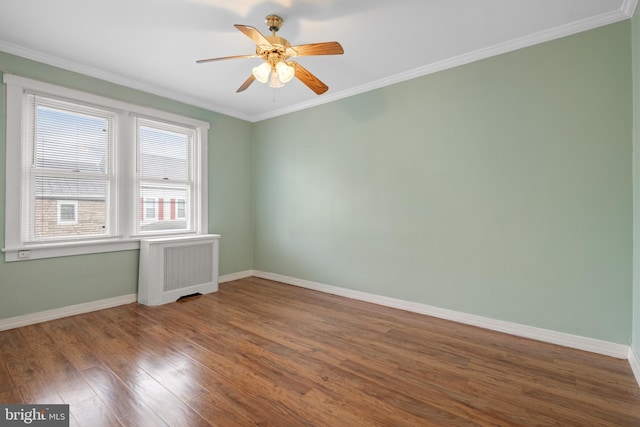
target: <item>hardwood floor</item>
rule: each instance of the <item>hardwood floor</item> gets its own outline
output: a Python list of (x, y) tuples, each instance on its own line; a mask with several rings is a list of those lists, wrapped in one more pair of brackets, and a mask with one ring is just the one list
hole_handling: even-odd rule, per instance
[(254, 278), (222, 284), (219, 292), (155, 308), (133, 304), (0, 332), (0, 403), (69, 403), (72, 426), (236, 426), (371, 426), (464, 425), (535, 426), (640, 426), (640, 392), (627, 361), (555, 346), (424, 316)]

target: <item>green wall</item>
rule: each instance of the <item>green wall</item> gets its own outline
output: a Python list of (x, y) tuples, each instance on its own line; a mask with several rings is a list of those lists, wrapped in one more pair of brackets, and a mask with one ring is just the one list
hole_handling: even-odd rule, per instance
[[(251, 269), (253, 241), (252, 220), (252, 183), (251, 174), (252, 154), (251, 127), (250, 123), (184, 104), (0, 52), (0, 70), (93, 93), (111, 98), (159, 109), (209, 122), (211, 126), (209, 133), (209, 232), (222, 234), (220, 249), (220, 274), (227, 274)], [(119, 252), (8, 263), (0, 262), (0, 319), (129, 294), (137, 293), (138, 251)], [(5, 124), (3, 119), (0, 124), (0, 224), (4, 224), (4, 203), (14, 203), (18, 201), (5, 200), (5, 159)], [(0, 85), (0, 107), (4, 118), (4, 87)], [(4, 226), (0, 230), (0, 242), (4, 243)]]
[(448, 70), (311, 109), (257, 123), (254, 127), (255, 269), (504, 320), (629, 345), (632, 319), (632, 147), (631, 24), (627, 21)]
[(640, 112), (640, 13), (636, 12), (632, 20), (632, 43), (633, 73), (633, 178), (634, 185), (633, 192), (634, 209), (633, 244), (634, 248), (633, 253), (633, 293), (632, 348), (637, 358), (640, 358), (640, 184), (640, 134), (640, 117), (637, 116)]
[[(1, 70), (211, 122), (209, 145), (209, 232), (221, 233), (221, 275), (254, 269), (623, 344), (631, 342), (640, 354), (640, 276), (633, 276), (632, 250), (640, 248), (640, 232), (633, 238), (632, 144), (640, 144), (638, 133), (632, 136), (633, 77), (637, 104), (640, 73), (631, 74), (632, 24), (627, 21), (474, 63), (255, 124), (13, 56), (0, 52)], [(0, 319), (136, 292), (138, 251), (110, 253), (0, 264)], [(634, 62), (640, 62), (637, 18), (633, 22)], [(4, 120), (0, 122), (0, 166), (4, 168)], [(0, 173), (0, 206), (17, 201), (4, 201), (4, 173)], [(4, 224), (4, 210), (0, 208), (0, 223)], [(640, 224), (640, 211), (636, 210), (636, 225)]]

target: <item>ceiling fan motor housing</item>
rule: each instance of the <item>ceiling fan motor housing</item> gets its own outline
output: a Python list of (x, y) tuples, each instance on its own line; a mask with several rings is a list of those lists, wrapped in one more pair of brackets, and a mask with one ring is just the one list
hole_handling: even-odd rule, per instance
[(271, 63), (275, 66), (277, 62), (286, 60), (290, 57), (295, 55), (295, 51), (291, 50), (291, 44), (286, 39), (276, 36), (264, 36), (272, 45), (268, 46), (256, 45), (256, 54), (264, 60)]
[(269, 30), (273, 33), (278, 32), (283, 22), (282, 18), (276, 15), (269, 15), (265, 18), (265, 22)]

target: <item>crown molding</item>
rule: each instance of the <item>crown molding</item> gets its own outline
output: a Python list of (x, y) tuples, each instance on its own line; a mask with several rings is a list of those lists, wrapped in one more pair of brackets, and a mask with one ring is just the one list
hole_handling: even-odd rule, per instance
[(637, 7), (638, 0), (624, 0), (622, 5), (621, 7), (621, 11), (630, 18), (634, 15), (636, 7)]
[(11, 43), (0, 41), (0, 51), (77, 73), (129, 88), (138, 90), (175, 101), (233, 117), (247, 121), (251, 121), (251, 116), (242, 113), (223, 106), (205, 102), (201, 100), (170, 90), (116, 74), (80, 64), (19, 46)]
[(502, 54), (625, 20), (632, 18), (639, 0), (624, 0), (619, 10), (609, 12), (540, 32), (463, 54), (353, 88), (330, 94), (326, 94), (319, 98), (256, 115), (249, 115), (223, 106), (197, 99), (187, 95), (116, 74), (80, 64), (5, 42), (0, 42), (0, 50), (5, 52), (95, 78), (169, 99), (254, 123), (329, 103), (339, 100), (434, 73)]
[(575, 34), (629, 19), (633, 16), (638, 0), (624, 0), (620, 10), (605, 13), (551, 29), (532, 34), (466, 53), (392, 76), (374, 81), (348, 90), (337, 92), (329, 95), (325, 94), (322, 98), (294, 105), (251, 117), (251, 122), (257, 122), (328, 103), (417, 78), (495, 56)]

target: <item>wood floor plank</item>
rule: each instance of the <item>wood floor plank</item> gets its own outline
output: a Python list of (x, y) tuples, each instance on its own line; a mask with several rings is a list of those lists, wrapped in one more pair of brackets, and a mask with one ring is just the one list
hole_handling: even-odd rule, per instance
[(262, 410), (246, 404), (246, 402), (233, 396), (232, 392), (224, 393), (207, 393), (196, 398), (188, 402), (191, 408), (195, 411), (212, 426), (229, 427), (261, 425), (266, 425), (263, 417), (264, 412)]
[(559, 389), (544, 388), (533, 386), (525, 386), (522, 393), (542, 402), (552, 403), (557, 407), (572, 411), (578, 406), (582, 414), (587, 415), (592, 419), (594, 423), (609, 423), (612, 425), (634, 425), (640, 416), (640, 406), (636, 405), (620, 405), (615, 401), (606, 401), (598, 397), (581, 393), (575, 393), (567, 390)]
[(0, 335), (0, 345), (2, 356), (2, 361), (15, 387), (14, 394), (19, 395), (21, 399), (22, 403), (43, 404), (60, 404), (64, 403), (62, 399), (54, 387), (50, 384), (46, 375), (39, 361), (39, 355), (33, 351), (19, 329), (15, 329), (4, 332)]
[(69, 403), (73, 426), (175, 425), (180, 426), (359, 426), (418, 425), (545, 426), (640, 425), (640, 390), (626, 361), (508, 335), (257, 278), (249, 278), (221, 285), (217, 293), (185, 299), (181, 302), (154, 307), (131, 304), (12, 330), (0, 332), (0, 403)]
[(162, 420), (158, 414), (152, 409), (130, 389), (112, 372), (105, 366), (94, 366), (83, 371), (82, 373), (93, 388), (98, 396), (105, 405), (117, 418), (124, 426), (164, 426), (168, 424)]
[(182, 425), (192, 427), (207, 426), (210, 424), (183, 401), (174, 395), (171, 390), (164, 386), (149, 375), (145, 374), (134, 378), (132, 383), (127, 384), (130, 389), (165, 422), (169, 425), (176, 426)]
[[(333, 365), (326, 363), (327, 358), (320, 356), (318, 352), (311, 354), (306, 352), (299, 356), (295, 353), (278, 351), (271, 346), (269, 348), (274, 351), (271, 363), (277, 364), (291, 372), (296, 372), (318, 370), (309, 376), (325, 388), (330, 388), (335, 392), (332, 396), (339, 396), (345, 393), (347, 388), (343, 386), (349, 377), (351, 384), (359, 384), (359, 390), (383, 389), (389, 385), (412, 390), (411, 396), (405, 396), (398, 394), (405, 401), (412, 401), (411, 397), (416, 395), (436, 397), (442, 398), (443, 391), (435, 388), (432, 383), (418, 383), (408, 384), (410, 376), (399, 375), (397, 362), (385, 364), (377, 358), (372, 358), (370, 353), (365, 352), (350, 355), (344, 352), (342, 358)], [(430, 402), (422, 400), (418, 407), (420, 412), (429, 407)], [(330, 347), (328, 351), (334, 355), (340, 351), (335, 347)], [(344, 346), (344, 342), (338, 340), (330, 345)], [(375, 398), (389, 403), (392, 399), (388, 397), (384, 399)], [(291, 361), (297, 364), (287, 364), (279, 360)], [(445, 412), (453, 408), (439, 408)], [(408, 413), (416, 414), (415, 410), (407, 410)], [(448, 416), (456, 418), (452, 412)], [(266, 344), (260, 344), (262, 349)], [(431, 411), (437, 411), (434, 407)]]
[(53, 322), (46, 322), (40, 325), (51, 339), (55, 341), (58, 347), (74, 349), (74, 351), (65, 352), (65, 355), (69, 361), (78, 371), (83, 370), (100, 364), (100, 359), (95, 353), (92, 344), (84, 340), (78, 330), (79, 325), (75, 317), (59, 319)]
[(9, 334), (0, 335), (0, 403), (14, 403), (19, 404), (24, 403), (22, 397), (18, 392), (17, 381), (16, 377), (13, 375), (9, 365), (14, 357), (14, 353), (13, 347), (9, 344), (8, 339)]
[[(112, 311), (103, 314), (114, 322), (114, 327), (120, 331), (120, 340), (127, 345), (132, 347), (140, 345), (149, 350), (141, 357), (137, 359), (138, 365), (148, 374), (182, 400), (187, 401), (207, 392), (206, 388), (193, 378), (191, 372), (193, 365), (193, 361), (176, 351), (170, 344), (172, 339), (179, 339), (175, 334), (172, 336), (165, 334), (158, 333), (158, 323), (138, 322), (134, 323), (123, 321), (116, 321), (111, 316)], [(131, 377), (127, 381), (132, 384), (138, 381), (138, 377)], [(124, 311), (122, 310), (113, 310), (113, 312)]]
[(113, 412), (109, 409), (101, 399), (96, 395), (95, 397), (82, 401), (70, 405), (70, 414), (75, 423), (80, 427), (121, 427), (126, 426), (120, 422)]
[(288, 383), (275, 382), (270, 380), (270, 373), (260, 366), (250, 369), (242, 361), (242, 355), (230, 351), (214, 342), (212, 346), (204, 337), (199, 343), (187, 343), (180, 349), (203, 364), (208, 368), (212, 370), (227, 383), (232, 383), (241, 394), (250, 396), (259, 403), (268, 408), (286, 423), (292, 423), (302, 418), (295, 408), (291, 408), (286, 404), (301, 394), (301, 390), (290, 389)]
[[(344, 386), (346, 375), (335, 375), (330, 372), (339, 368), (316, 363), (308, 358), (295, 358), (295, 353), (290, 353), (286, 358), (272, 353), (264, 347), (250, 343), (255, 337), (245, 335), (237, 338), (237, 343), (232, 336), (224, 337), (217, 333), (215, 337), (201, 337), (198, 344), (206, 348), (223, 346), (223, 354), (231, 353), (231, 349), (239, 350), (239, 355), (234, 358), (235, 365), (260, 374), (260, 381), (254, 381), (258, 383), (264, 379), (268, 382), (283, 383), (287, 385), (286, 403), (305, 401), (310, 396), (322, 395), (327, 407), (314, 405), (300, 405), (305, 414), (305, 418), (316, 419), (321, 419), (326, 416), (329, 407), (348, 407), (352, 413), (343, 413), (341, 418), (346, 420), (353, 418), (354, 424), (358, 420), (363, 421), (356, 416), (362, 410), (354, 405), (349, 405), (349, 401), (345, 397), (347, 387)], [(399, 419), (393, 411), (385, 411), (386, 403), (379, 402), (372, 411), (370, 408), (367, 414), (370, 418), (379, 411), (379, 417), (389, 422), (415, 423), (418, 419), (410, 414), (404, 415)], [(271, 404), (262, 393), (256, 394), (255, 390), (249, 389), (248, 394), (258, 395), (261, 400)], [(336, 405), (337, 400), (347, 400), (345, 405)], [(365, 393), (359, 392), (360, 398), (367, 398)], [(335, 381), (339, 377), (337, 383), (331, 387), (329, 383)], [(198, 360), (205, 359), (199, 355)], [(334, 390), (340, 388), (340, 393)], [(372, 383), (370, 388), (375, 388)]]
[(100, 365), (91, 366), (83, 371), (88, 370), (96, 366), (106, 366), (121, 379), (126, 382), (135, 377), (147, 373), (139, 365), (138, 360), (139, 356), (145, 354), (144, 348), (135, 344), (133, 347), (128, 347), (125, 342), (120, 339), (120, 334), (113, 324), (102, 317), (101, 312), (94, 312), (75, 317), (75, 321), (79, 324), (76, 330), (78, 337), (91, 346), (93, 352), (98, 355), (101, 362)]
[(475, 379), (469, 382), (467, 389), (467, 398), (471, 400), (471, 405), (494, 413), (495, 416), (508, 421), (508, 425), (515, 426), (528, 426), (532, 425), (565, 427), (572, 426), (592, 426), (594, 420), (578, 412), (565, 411), (555, 405), (540, 401), (522, 394), (522, 389), (511, 393), (507, 393), (493, 382)]
[(42, 368), (42, 374), (47, 380), (49, 386), (55, 389), (62, 399), (64, 403), (71, 404), (95, 397), (95, 393), (79, 372), (67, 358), (63, 352), (63, 347), (53, 340), (45, 331), (44, 324), (36, 324), (19, 329), (29, 346), (37, 356), (39, 364)]

